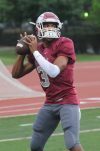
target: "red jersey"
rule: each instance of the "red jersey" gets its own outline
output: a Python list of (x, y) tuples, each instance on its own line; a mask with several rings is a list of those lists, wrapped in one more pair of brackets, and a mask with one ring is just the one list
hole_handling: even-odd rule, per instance
[[(73, 71), (76, 58), (75, 54), (74, 47), (72, 40), (68, 38), (62, 37), (60, 37), (60, 38), (53, 41), (49, 47), (45, 48), (42, 42), (38, 46), (38, 50), (49, 62), (53, 63), (55, 59), (59, 56), (64, 56), (68, 57), (68, 63), (66, 67), (58, 76), (54, 78), (50, 78), (43, 70), (36, 61), (35, 59), (35, 62), (36, 68), (40, 78), (40, 82), (42, 87), (46, 94), (46, 99), (45, 103), (49, 103), (52, 104), (56, 103), (63, 104), (79, 104), (79, 100), (78, 100), (75, 88), (73, 84)], [(31, 63), (34, 63), (34, 59), (33, 55), (29, 55), (28, 58)]]

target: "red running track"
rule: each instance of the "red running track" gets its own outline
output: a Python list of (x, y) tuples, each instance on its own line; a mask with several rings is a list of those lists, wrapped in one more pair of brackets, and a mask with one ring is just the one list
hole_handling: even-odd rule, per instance
[[(81, 109), (94, 108), (100, 108), (100, 62), (86, 62), (82, 63), (76, 63), (75, 72), (75, 81), (76, 89), (77, 89), (80, 100), (80, 105)], [(35, 98), (28, 98), (14, 99), (0, 100), (0, 117), (5, 117), (18, 116), (32, 114), (36, 114), (43, 104), (45, 98), (43, 97), (39, 97)], [(42, 91), (42, 89), (40, 86), (38, 77), (35, 71), (31, 73), (20, 79), (19, 80), (27, 86), (33, 90)]]

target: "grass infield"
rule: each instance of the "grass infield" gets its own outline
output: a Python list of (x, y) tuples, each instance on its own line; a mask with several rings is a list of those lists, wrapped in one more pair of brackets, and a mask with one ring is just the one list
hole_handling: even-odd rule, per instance
[[(15, 47), (14, 49), (14, 47), (8, 48), (10, 47), (6, 48), (0, 48), (0, 59), (2, 60), (5, 65), (9, 65), (14, 64), (14, 63), (16, 59)], [(97, 55), (93, 54), (95, 55), (91, 54), (93, 55), (87, 54), (78, 54), (77, 57), (77, 61), (100, 61), (100, 55)]]
[[(29, 144), (30, 146), (30, 139), (26, 137), (30, 137), (32, 133), (32, 124), (37, 116), (30, 116), (23, 116), (19, 117), (7, 118), (0, 119), (0, 151), (30, 151)], [(84, 147), (86, 151), (99, 151), (100, 147), (99, 139), (100, 137), (100, 118), (98, 118), (100, 115), (100, 109), (89, 109), (87, 110), (82, 110), (81, 129), (80, 138), (81, 142)], [(56, 133), (58, 135), (50, 137), (45, 147), (45, 151), (65, 151), (64, 138), (63, 138), (61, 125), (59, 123), (59, 125), (55, 131), (54, 134)], [(17, 138), (18, 140), (15, 139)]]

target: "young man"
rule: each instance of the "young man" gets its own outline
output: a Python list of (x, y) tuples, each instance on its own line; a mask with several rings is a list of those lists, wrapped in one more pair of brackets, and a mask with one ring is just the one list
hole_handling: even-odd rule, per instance
[[(30, 72), (34, 69), (36, 68), (40, 78), (40, 82), (42, 87), (46, 94), (46, 99), (44, 104), (37, 116), (37, 118), (33, 127), (34, 132), (33, 132), (31, 144), (31, 151), (43, 151), (45, 144), (50, 136), (56, 128), (60, 120), (64, 132), (64, 136), (66, 148), (70, 151), (83, 151), (79, 141), (80, 122), (79, 117), (80, 119), (79, 106), (79, 100), (78, 100), (75, 88), (73, 84), (73, 70), (75, 62), (75, 55), (74, 46), (72, 40), (68, 38), (62, 37), (60, 36), (61, 32), (62, 24), (59, 19), (54, 13), (50, 12), (46, 12), (41, 15), (38, 18), (36, 22), (36, 29), (37, 37), (35, 36), (31, 36), (26, 34), (24, 42), (29, 46), (31, 54), (27, 55), (28, 59), (28, 63), (24, 64), (25, 55), (18, 55), (17, 60), (13, 67), (12, 72), (12, 76), (15, 78), (19, 78)], [(42, 40), (40, 41), (42, 42), (38, 42), (37, 38)]]

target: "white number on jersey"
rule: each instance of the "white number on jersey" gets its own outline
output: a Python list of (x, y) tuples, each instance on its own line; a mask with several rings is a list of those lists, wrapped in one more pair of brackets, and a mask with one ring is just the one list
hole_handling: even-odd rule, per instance
[(44, 70), (39, 66), (37, 68), (37, 72), (40, 74), (41, 78), (41, 82), (40, 82), (42, 86), (42, 87), (47, 88), (45, 87), (49, 87), (50, 84), (48, 76)]

